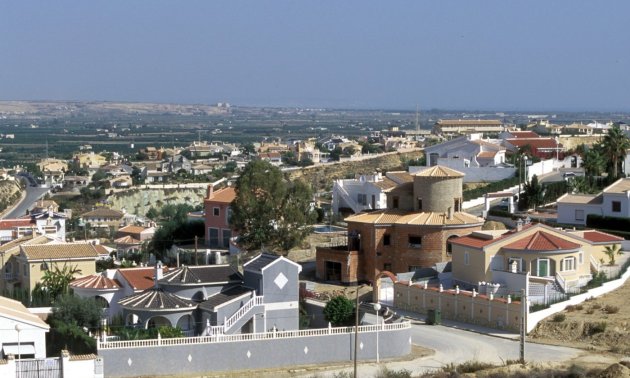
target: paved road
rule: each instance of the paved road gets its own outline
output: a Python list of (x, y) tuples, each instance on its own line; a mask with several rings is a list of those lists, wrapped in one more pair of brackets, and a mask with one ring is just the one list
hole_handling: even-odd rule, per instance
[(25, 189), (27, 193), (23, 201), (22, 201), (12, 210), (4, 215), (2, 219), (10, 219), (19, 217), (25, 215), (27, 210), (33, 205), (33, 203), (42, 197), (48, 192), (48, 188), (33, 187), (28, 184)]
[[(382, 363), (392, 370), (406, 369), (412, 372), (412, 376), (434, 371), (450, 363), (459, 364), (466, 361), (475, 360), (493, 363), (500, 365), (510, 359), (515, 360), (519, 358), (519, 343), (515, 340), (492, 336), (450, 327), (425, 325), (416, 321), (412, 328), (412, 343), (435, 351), (434, 355), (420, 358), (410, 361), (388, 362)], [(570, 360), (584, 352), (576, 349), (538, 344), (528, 343), (526, 347), (526, 361), (531, 362), (556, 362)], [(381, 367), (375, 363), (363, 363), (358, 365), (358, 376), (363, 377), (374, 377)], [(325, 377), (332, 377), (341, 371), (352, 372), (352, 368), (345, 368), (332, 371), (318, 371), (316, 376)]]

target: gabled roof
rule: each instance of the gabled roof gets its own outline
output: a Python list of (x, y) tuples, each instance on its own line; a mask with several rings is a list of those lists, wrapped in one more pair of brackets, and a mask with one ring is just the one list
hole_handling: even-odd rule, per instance
[(387, 177), (394, 181), (398, 183), (411, 182), (413, 182), (413, 176), (407, 172), (405, 171), (391, 171), (386, 173), (386, 177)]
[(98, 257), (98, 253), (93, 245), (88, 243), (66, 243), (62, 244), (25, 245), (21, 245), (20, 248), (28, 260), (68, 259), (79, 258), (94, 258)]
[(227, 187), (213, 192), (211, 196), (205, 199), (205, 201), (217, 202), (224, 203), (232, 203), (236, 197), (236, 193), (234, 187)]
[(568, 193), (558, 198), (557, 203), (582, 204), (594, 205), (598, 205), (603, 203), (603, 198), (602, 194), (597, 195), (575, 194), (570, 194)]
[(538, 251), (571, 250), (580, 248), (581, 245), (564, 239), (555, 235), (553, 235), (544, 231), (539, 231), (521, 238), (510, 244), (503, 246), (503, 248), (515, 250)]
[(125, 297), (117, 302), (125, 309), (148, 310), (191, 310), (196, 308), (197, 304), (190, 300), (185, 299), (171, 293), (166, 292), (160, 288), (150, 288), (140, 293)]
[(51, 327), (37, 316), (31, 313), (21, 302), (1, 296), (0, 297), (0, 317), (5, 317), (13, 320), (17, 322), (21, 322), (29, 324), (39, 328), (42, 328), (47, 330)]
[(482, 151), (477, 154), (477, 158), (494, 158), (496, 155), (498, 151)]
[(122, 218), (124, 214), (122, 212), (107, 208), (101, 207), (94, 210), (85, 213), (81, 215), (82, 218), (91, 217), (115, 218)]
[(437, 165), (422, 171), (414, 174), (414, 176), (419, 177), (463, 177), (464, 173), (455, 170), (444, 166)]
[(241, 282), (242, 278), (241, 274), (229, 265), (205, 265), (203, 266), (183, 266), (165, 274), (159, 281), (160, 284), (213, 284), (231, 282)]
[(117, 289), (121, 287), (120, 283), (116, 279), (111, 279), (101, 274), (95, 274), (75, 279), (68, 285), (73, 288), (96, 289)]
[(51, 240), (50, 238), (44, 235), (40, 235), (36, 236), (32, 235), (26, 235), (11, 241), (0, 246), (0, 252), (8, 252), (14, 249), (18, 252), (20, 245), (32, 245), (45, 244), (50, 242)]
[(268, 267), (280, 261), (285, 261), (297, 267), (299, 272), (302, 270), (302, 266), (282, 256), (267, 253), (263, 253), (249, 261), (243, 265), (244, 270), (252, 271), (257, 273), (261, 273), (263, 271)]

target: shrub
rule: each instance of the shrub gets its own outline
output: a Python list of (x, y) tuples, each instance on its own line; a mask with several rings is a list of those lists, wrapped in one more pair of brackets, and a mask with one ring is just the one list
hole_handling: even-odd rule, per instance
[(411, 378), (411, 373), (410, 371), (405, 369), (397, 370), (391, 370), (384, 366), (379, 369), (379, 370), (375, 376), (375, 378)]
[(575, 310), (579, 311), (583, 310), (583, 306), (584, 305), (578, 304), (574, 306), (575, 308)]
[(566, 307), (566, 311), (568, 312), (572, 312), (576, 310), (576, 306), (574, 305), (570, 305)]
[(595, 334), (606, 332), (605, 331), (607, 327), (607, 323), (605, 322), (596, 322), (594, 323), (590, 323), (585, 329), (586, 333), (590, 336), (591, 336)]
[(562, 313), (558, 313), (554, 315), (552, 319), (555, 322), (562, 322), (566, 319), (566, 315)]
[(601, 308), (601, 304), (597, 303), (594, 303), (592, 306), (593, 309), (599, 309)]
[(326, 305), (323, 311), (326, 319), (328, 321), (334, 326), (339, 326), (348, 325), (352, 323), (352, 318), (354, 314), (354, 306), (352, 302), (343, 295), (338, 295), (340, 296), (333, 297)]
[(587, 227), (590, 227), (600, 229), (612, 230), (625, 231), (630, 230), (630, 218), (618, 217), (604, 216), (593, 214), (588, 214), (587, 217)]
[(452, 363), (447, 365), (442, 368), (442, 371), (446, 373), (458, 373), (462, 374), (469, 373), (473, 373), (482, 370), (490, 369), (496, 366), (490, 363), (473, 360), (467, 361), (458, 365)]
[(592, 308), (588, 308), (586, 311), (586, 314), (590, 314), (589, 315), (594, 313), (595, 310), (591, 307)]
[(608, 314), (614, 314), (618, 312), (620, 307), (611, 305), (606, 305), (603, 310)]

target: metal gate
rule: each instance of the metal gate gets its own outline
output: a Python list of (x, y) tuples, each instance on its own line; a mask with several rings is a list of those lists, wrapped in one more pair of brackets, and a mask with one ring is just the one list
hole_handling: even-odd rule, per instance
[(379, 303), (391, 307), (393, 306), (394, 296), (394, 286), (393, 282), (390, 278), (386, 277), (381, 277), (380, 282)]
[(63, 375), (61, 373), (60, 358), (48, 358), (44, 359), (16, 360), (16, 376), (20, 378), (59, 378)]

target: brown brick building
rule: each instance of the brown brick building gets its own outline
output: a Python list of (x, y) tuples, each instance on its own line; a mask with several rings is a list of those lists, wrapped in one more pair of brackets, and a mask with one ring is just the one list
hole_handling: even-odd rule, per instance
[(483, 219), (461, 211), (462, 197), (462, 173), (442, 166), (435, 166), (414, 175), (413, 182), (401, 184), (387, 192), (388, 209), (357, 214), (345, 219), (348, 225), (348, 242), (346, 246), (317, 248), (317, 278), (326, 281), (336, 281), (348, 284), (354, 284), (361, 281), (372, 281), (382, 270), (396, 273), (412, 271), (418, 268), (431, 267), (436, 263), (450, 260), (450, 247), (448, 240), (455, 237), (465, 235), (481, 229)]

